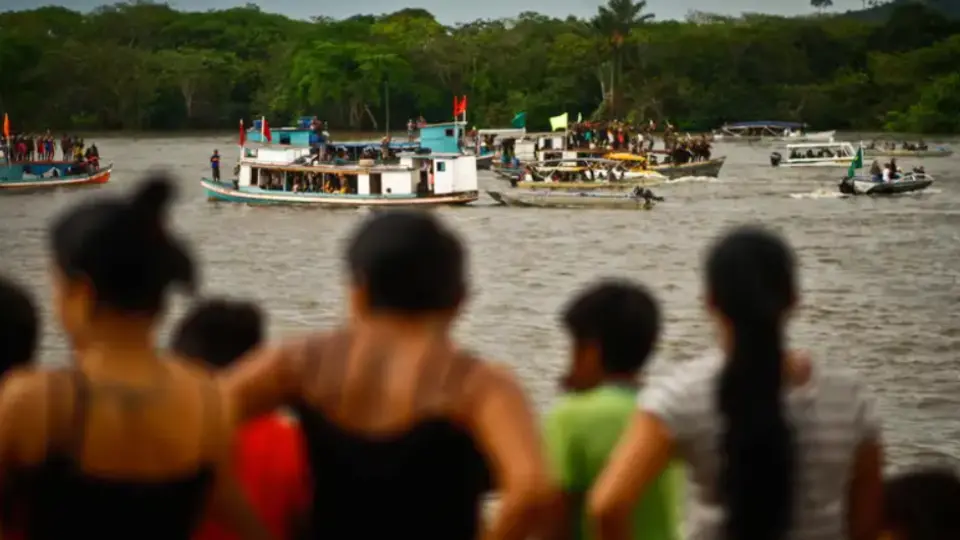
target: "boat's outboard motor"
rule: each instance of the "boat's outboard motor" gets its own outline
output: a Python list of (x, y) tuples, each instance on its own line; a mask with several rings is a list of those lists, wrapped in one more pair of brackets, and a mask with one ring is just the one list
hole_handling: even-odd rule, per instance
[(853, 184), (853, 178), (848, 177), (844, 177), (838, 186), (840, 193), (850, 195), (855, 195), (855, 190)]
[(770, 156), (770, 162), (772, 166), (776, 167), (780, 165), (782, 161), (782, 155), (778, 152), (773, 152)]

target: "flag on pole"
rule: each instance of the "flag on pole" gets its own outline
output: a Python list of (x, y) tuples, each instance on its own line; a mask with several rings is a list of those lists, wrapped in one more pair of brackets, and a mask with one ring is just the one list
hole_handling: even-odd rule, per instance
[(525, 128), (526, 124), (526, 112), (518, 112), (515, 116), (511, 122), (512, 127), (519, 129)]
[(454, 106), (453, 111), (455, 118), (466, 114), (467, 106), (467, 96), (459, 96), (461, 97), (454, 96)]
[(244, 146), (246, 139), (246, 132), (244, 127), (244, 123), (242, 119), (240, 119), (239, 124), (239, 146)]
[(857, 170), (863, 168), (863, 150), (862, 146), (859, 146), (855, 157), (848, 168), (847, 175), (848, 178), (851, 178), (855, 176)]
[(4, 138), (10, 138), (10, 122), (7, 113), (4, 113), (3, 124), (3, 134)]
[(577, 122), (579, 124), (581, 124), (583, 121), (582, 113), (578, 113)]
[(272, 137), (270, 129), (267, 121), (264, 116), (261, 119), (261, 131), (262, 139), (267, 142), (272, 142)]
[(566, 130), (568, 126), (569, 122), (569, 118), (568, 113), (563, 113), (563, 114), (550, 118), (551, 131)]

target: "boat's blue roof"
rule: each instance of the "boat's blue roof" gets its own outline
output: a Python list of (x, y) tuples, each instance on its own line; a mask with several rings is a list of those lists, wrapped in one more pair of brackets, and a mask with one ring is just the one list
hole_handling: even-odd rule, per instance
[[(361, 148), (367, 148), (369, 147), (378, 148), (383, 144), (379, 141), (374, 141), (346, 141), (342, 142), (334, 141), (328, 144), (334, 148), (341, 147), (350, 149)], [(417, 143), (405, 142), (392, 142), (389, 143), (389, 147), (395, 149), (417, 149), (421, 146)]]
[(725, 124), (725, 127), (729, 128), (746, 127), (744, 128), (753, 127), (765, 127), (788, 128), (797, 129), (807, 126), (804, 123), (776, 121), (750, 121), (746, 122), (738, 122)]

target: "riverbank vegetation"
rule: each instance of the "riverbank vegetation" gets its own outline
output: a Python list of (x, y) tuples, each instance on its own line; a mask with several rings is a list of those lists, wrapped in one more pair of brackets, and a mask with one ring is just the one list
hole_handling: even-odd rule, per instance
[(383, 129), (388, 110), (394, 130), (422, 114), (429, 122), (451, 119), (453, 95), (467, 95), (469, 123), (489, 127), (507, 126), (517, 112), (526, 111), (530, 128), (547, 128), (550, 117), (565, 112), (583, 117), (668, 120), (689, 130), (707, 130), (729, 120), (801, 120), (817, 128), (960, 133), (960, 22), (921, 3), (901, 2), (887, 7), (887, 16), (825, 15), (791, 18), (755, 15), (732, 18), (694, 12), (686, 21), (658, 21), (642, 2), (611, 0), (591, 19), (557, 19), (534, 13), (445, 27), (423, 10), (407, 9), (389, 15), (303, 21), (263, 12), (253, 5), (223, 11), (179, 12), (165, 5), (140, 2), (103, 7), (85, 14), (54, 7), (0, 14), (0, 106), (20, 129), (194, 129), (235, 127), (239, 119), (266, 115), (274, 125), (285, 124), (300, 114), (317, 115), (336, 129)]

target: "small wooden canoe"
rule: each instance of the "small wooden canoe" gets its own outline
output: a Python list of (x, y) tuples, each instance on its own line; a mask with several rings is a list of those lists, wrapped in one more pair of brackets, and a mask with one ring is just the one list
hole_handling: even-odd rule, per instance
[(509, 192), (495, 191), (487, 191), (488, 195), (500, 205), (518, 207), (553, 208), (589, 208), (612, 209), (647, 210), (651, 209), (657, 204), (653, 201), (638, 197), (634, 197), (620, 193), (571, 193), (550, 191), (540, 192), (514, 190)]

